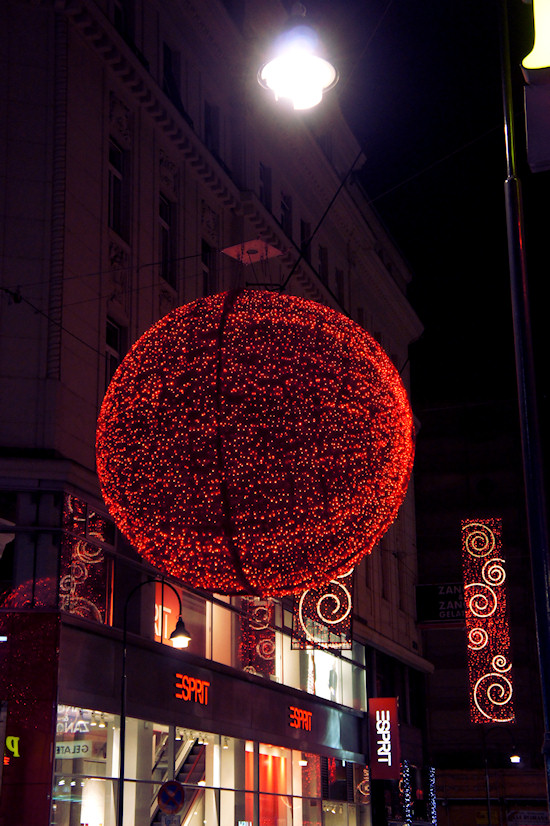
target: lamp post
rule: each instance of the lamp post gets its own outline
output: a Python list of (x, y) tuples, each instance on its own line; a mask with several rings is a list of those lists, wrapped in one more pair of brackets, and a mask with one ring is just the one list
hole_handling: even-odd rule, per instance
[[(129, 602), (134, 594), (144, 586), (156, 582), (162, 583), (163, 589), (166, 585), (173, 591), (177, 598), (179, 606), (179, 614), (175, 630), (169, 635), (174, 648), (187, 648), (191, 638), (185, 627), (182, 617), (182, 607), (180, 595), (172, 585), (159, 577), (152, 577), (136, 585), (127, 595), (124, 606), (123, 619), (123, 643), (121, 689), (120, 742), (119, 779), (117, 817), (117, 826), (123, 826), (124, 804), (125, 747), (126, 725), (126, 699), (127, 677), (126, 669), (127, 653), (127, 614)], [(162, 617), (161, 619), (161, 639), (162, 637)]]
[(501, 0), (501, 73), (506, 163), (505, 200), (516, 369), (529, 547), (530, 551), (544, 730), (542, 748), (546, 778), (547, 802), (550, 795), (550, 556), (542, 458), (542, 450), (537, 405), (534, 360), (528, 291), (526, 252), (521, 187), (516, 168), (516, 161), (507, 0)]

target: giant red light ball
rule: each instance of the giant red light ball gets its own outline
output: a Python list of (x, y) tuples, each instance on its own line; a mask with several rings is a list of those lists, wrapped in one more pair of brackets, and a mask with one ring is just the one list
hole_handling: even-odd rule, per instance
[(379, 345), (356, 323), (329, 308), (301, 298), (263, 291), (243, 290), (203, 298), (170, 312), (138, 340), (117, 370), (102, 404), (97, 431), (97, 468), (105, 501), (119, 528), (151, 564), (193, 586), (216, 592), (281, 596), (324, 584), (355, 565), (373, 546), (392, 522), (405, 495), (413, 460), (413, 420), (407, 396), (398, 373)]

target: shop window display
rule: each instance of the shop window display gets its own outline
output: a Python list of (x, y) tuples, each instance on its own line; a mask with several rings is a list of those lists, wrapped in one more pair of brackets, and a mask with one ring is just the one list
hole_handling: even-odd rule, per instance
[[(125, 826), (144, 826), (160, 822), (157, 796), (161, 785), (168, 780), (176, 779), (184, 785), (185, 799), (179, 818), (180, 826), (201, 823), (205, 826), (233, 826), (237, 823), (259, 823), (263, 826), (370, 826), (366, 817), (367, 807), (348, 804), (345, 800), (325, 801), (321, 799), (321, 757), (317, 755), (263, 743), (132, 718), (128, 718), (126, 728)], [(53, 785), (51, 826), (73, 826), (78, 823), (93, 826), (115, 826), (118, 794), (119, 718), (99, 711), (59, 705), (57, 719), (55, 773)]]

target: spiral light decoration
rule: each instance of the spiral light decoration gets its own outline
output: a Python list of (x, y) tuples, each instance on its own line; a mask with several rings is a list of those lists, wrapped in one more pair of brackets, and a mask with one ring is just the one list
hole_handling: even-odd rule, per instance
[(510, 638), (506, 607), (506, 574), (501, 542), (502, 528), (501, 519), (491, 519), (462, 522), (462, 551), (465, 597), (465, 610), (470, 691), (470, 712), (472, 723), (501, 723), (514, 721), (512, 670), (510, 655)]
[(280, 596), (322, 586), (356, 565), (392, 524), (405, 494), (413, 461), (413, 419), (406, 393), (396, 369), (378, 344), (353, 321), (324, 306), (300, 298), (263, 291), (244, 290), (207, 297), (172, 311), (143, 335), (126, 356), (110, 384), (100, 412), (97, 433), (97, 467), (103, 495), (114, 521), (142, 555), (161, 571), (205, 590), (261, 596)]
[(292, 647), (299, 649), (314, 648), (318, 646), (334, 649), (351, 649), (352, 641), (351, 628), (353, 581), (353, 569), (332, 580), (323, 589), (308, 589), (301, 594), (294, 607), (293, 622)]

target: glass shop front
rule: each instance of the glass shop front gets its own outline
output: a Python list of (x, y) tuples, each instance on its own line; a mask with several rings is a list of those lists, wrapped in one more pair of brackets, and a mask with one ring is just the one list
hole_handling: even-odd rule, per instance
[[(129, 717), (126, 722), (126, 741), (124, 799), (124, 826), (169, 823), (184, 826), (325, 826), (371, 826), (364, 765), (302, 750), (185, 727)], [(52, 796), (52, 826), (114, 826), (117, 822), (120, 720), (118, 716), (95, 710), (58, 705), (55, 764)], [(185, 789), (182, 809), (169, 821), (159, 807), (159, 793), (162, 783), (177, 779)]]

